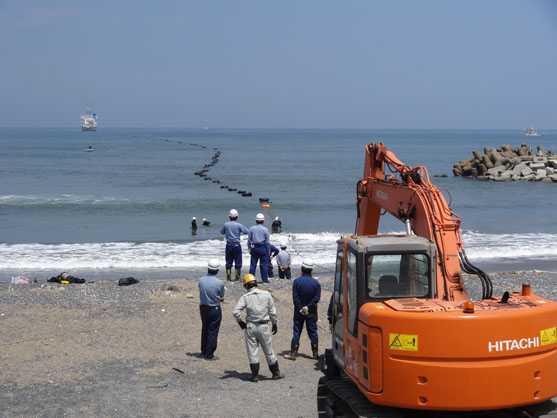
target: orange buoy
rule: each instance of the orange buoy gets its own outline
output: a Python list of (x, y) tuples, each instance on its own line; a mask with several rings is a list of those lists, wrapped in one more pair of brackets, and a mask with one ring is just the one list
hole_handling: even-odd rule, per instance
[(262, 206), (261, 204), (262, 208), (270, 208), (270, 205), (268, 204), (262, 204)]

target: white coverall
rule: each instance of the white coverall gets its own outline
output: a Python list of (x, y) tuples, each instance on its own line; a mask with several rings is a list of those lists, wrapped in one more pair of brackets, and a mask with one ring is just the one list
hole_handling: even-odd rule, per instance
[(270, 293), (253, 286), (246, 294), (241, 296), (233, 311), (233, 315), (237, 322), (241, 322), (241, 311), (246, 309), (246, 319), (245, 340), (247, 353), (250, 364), (254, 364), (259, 363), (258, 347), (260, 343), (268, 364), (273, 366), (277, 361), (272, 348), (271, 325), (268, 323), (277, 324), (277, 317), (275, 305), (272, 297)]

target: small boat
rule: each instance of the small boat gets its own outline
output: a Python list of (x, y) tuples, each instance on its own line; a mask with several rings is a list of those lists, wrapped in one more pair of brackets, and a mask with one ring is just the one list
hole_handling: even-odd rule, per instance
[(525, 136), (533, 136), (535, 137), (540, 136), (544, 136), (544, 133), (538, 133), (536, 128), (532, 126), (533, 127), (527, 128), (525, 130)]
[(84, 149), (85, 152), (93, 152), (93, 149), (90, 145), (88, 148)]

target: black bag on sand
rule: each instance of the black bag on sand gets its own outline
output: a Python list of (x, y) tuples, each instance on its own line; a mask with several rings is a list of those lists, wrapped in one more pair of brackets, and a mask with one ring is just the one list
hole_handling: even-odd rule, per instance
[(125, 278), (120, 278), (118, 282), (118, 286), (126, 286), (138, 283), (139, 281), (133, 277), (129, 277)]
[(81, 279), (71, 275), (65, 272), (64, 272), (56, 276), (51, 278), (46, 281), (48, 282), (52, 282), (61, 283), (62, 281), (66, 281), (70, 283), (77, 283), (79, 284), (84, 283), (87, 281), (85, 279)]

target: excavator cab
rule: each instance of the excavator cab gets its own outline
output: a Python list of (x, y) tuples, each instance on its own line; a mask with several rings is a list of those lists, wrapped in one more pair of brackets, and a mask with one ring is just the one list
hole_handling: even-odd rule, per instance
[(332, 303), (333, 354), (338, 367), (342, 368), (344, 361), (342, 352), (344, 333), (344, 319), (343, 306), (344, 302), (343, 275), (347, 275), (348, 307), (348, 327), (357, 335), (357, 313), (363, 304), (370, 302), (378, 302), (399, 298), (431, 298), (436, 295), (435, 264), (435, 247), (429, 239), (412, 235), (376, 235), (378, 236), (345, 237), (338, 241), (335, 280), (335, 290)]

